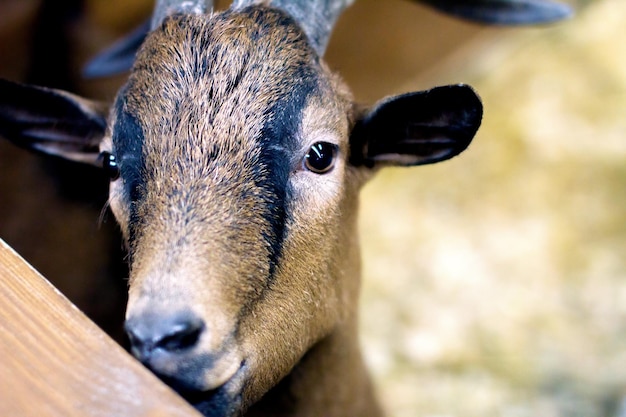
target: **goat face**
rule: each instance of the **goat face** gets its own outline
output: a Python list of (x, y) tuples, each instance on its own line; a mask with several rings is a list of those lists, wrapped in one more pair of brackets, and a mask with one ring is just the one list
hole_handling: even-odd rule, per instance
[(135, 355), (154, 371), (184, 391), (216, 391), (235, 400), (245, 386), (253, 398), (283, 377), (310, 346), (328, 334), (345, 314), (348, 285), (339, 278), (344, 260), (337, 258), (337, 244), (346, 243), (341, 236), (343, 219), (349, 211), (345, 206), (348, 131), (352, 116), (352, 106), (345, 88), (323, 65), (296, 25), (281, 12), (259, 7), (207, 17), (197, 15), (172, 17), (147, 39), (136, 60), (132, 75), (118, 97), (112, 113), (110, 140), (105, 140), (102, 150), (115, 156), (121, 176), (111, 183), (110, 205), (127, 238), (131, 262), (130, 293), (126, 324)]

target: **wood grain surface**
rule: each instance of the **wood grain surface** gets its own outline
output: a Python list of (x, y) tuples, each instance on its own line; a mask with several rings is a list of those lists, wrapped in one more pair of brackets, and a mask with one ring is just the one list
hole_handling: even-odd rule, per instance
[(198, 416), (195, 410), (144, 368), (104, 333), (7, 245), (0, 239), (0, 416), (44, 416), (48, 417), (95, 416), (109, 417), (120, 416)]

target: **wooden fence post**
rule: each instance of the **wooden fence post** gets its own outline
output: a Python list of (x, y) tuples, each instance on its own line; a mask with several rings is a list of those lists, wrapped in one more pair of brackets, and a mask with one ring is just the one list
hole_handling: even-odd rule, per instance
[(80, 311), (4, 242), (0, 239), (0, 417), (71, 417), (75, 416), (114, 417), (154, 417), (177, 416), (200, 417), (196, 411), (128, 354)]

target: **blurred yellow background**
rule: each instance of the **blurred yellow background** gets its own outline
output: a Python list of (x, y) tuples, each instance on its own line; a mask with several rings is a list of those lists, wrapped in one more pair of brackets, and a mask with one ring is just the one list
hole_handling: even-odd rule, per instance
[[(490, 32), (474, 40), (425, 77), (433, 84), (461, 81), (472, 83), (484, 100), (485, 120), (472, 146), (457, 159), (435, 166), (384, 171), (363, 191), (361, 229), (365, 272), (362, 317), (363, 343), (390, 416), (626, 417), (626, 3), (622, 0), (595, 0), (570, 21), (553, 27), (510, 32), (498, 37)], [(407, 83), (407, 87), (425, 82), (423, 77)]]

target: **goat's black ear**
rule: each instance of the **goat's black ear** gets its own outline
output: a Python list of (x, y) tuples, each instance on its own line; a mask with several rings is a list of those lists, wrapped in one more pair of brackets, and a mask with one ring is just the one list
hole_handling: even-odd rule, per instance
[(427, 91), (411, 93), (390, 98), (382, 101), (357, 122), (351, 136), (351, 149), (350, 162), (355, 166), (364, 165), (369, 167), (389, 165), (411, 166), (435, 163), (455, 156), (467, 148), (479, 128), (482, 118), (482, 104), (480, 99), (471, 87), (464, 85), (454, 85), (435, 88)]
[(20, 84), (0, 79), (0, 135), (21, 147), (79, 162), (97, 165), (100, 143), (105, 133), (107, 112), (104, 105), (84, 99), (63, 91)]

